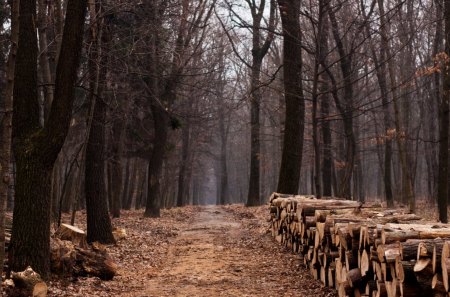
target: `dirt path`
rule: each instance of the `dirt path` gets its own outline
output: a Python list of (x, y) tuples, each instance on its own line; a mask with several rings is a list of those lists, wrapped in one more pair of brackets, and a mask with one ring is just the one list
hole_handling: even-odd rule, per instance
[(247, 269), (248, 263), (242, 263), (242, 251), (238, 249), (229, 247), (231, 242), (242, 236), (242, 227), (240, 223), (232, 221), (223, 209), (210, 206), (201, 211), (190, 228), (182, 231), (174, 244), (169, 250), (167, 263), (159, 275), (148, 283), (145, 296), (246, 296), (246, 293), (240, 291), (236, 284), (242, 281), (243, 271)]
[[(299, 257), (285, 250), (268, 233), (268, 210), (266, 206), (248, 208), (241, 205), (229, 205), (227, 206), (191, 206), (162, 210), (161, 217), (156, 219), (143, 218), (143, 211), (124, 211), (121, 217), (113, 220), (114, 226), (126, 229), (127, 238), (107, 248), (112, 258), (118, 265), (118, 272), (112, 281), (102, 281), (97, 278), (87, 277), (69, 278), (56, 278), (49, 283), (50, 290), (49, 297), (160, 297), (187, 296), (192, 297), (213, 296), (261, 296), (332, 297), (336, 296), (335, 291), (324, 288), (310, 276)], [(79, 214), (78, 222), (81, 228), (85, 229), (84, 214)]]
[[(141, 296), (295, 296), (311, 296), (311, 285), (303, 282), (309, 277), (298, 277), (294, 282), (290, 278), (290, 270), (298, 270), (298, 263), (292, 263), (292, 267), (286, 271), (286, 267), (281, 272), (273, 268), (277, 258), (272, 258), (269, 251), (264, 249), (264, 244), (259, 243), (262, 234), (253, 234), (247, 227), (242, 224), (236, 214), (222, 207), (209, 206), (202, 209), (189, 228), (182, 230), (172, 246), (169, 249), (166, 263), (158, 275), (147, 283)], [(287, 280), (288, 286), (284, 285), (283, 277)], [(319, 289), (316, 285), (312, 289)], [(277, 245), (273, 241), (271, 245)]]

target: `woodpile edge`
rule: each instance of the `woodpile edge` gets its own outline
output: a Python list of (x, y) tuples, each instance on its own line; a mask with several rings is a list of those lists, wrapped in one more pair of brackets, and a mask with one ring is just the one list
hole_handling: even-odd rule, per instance
[(276, 240), (294, 253), (299, 254), (313, 277), (321, 281), (323, 285), (337, 290), (338, 296), (396, 297), (401, 296), (415, 297), (424, 296), (449, 296), (450, 286), (450, 225), (426, 221), (416, 215), (408, 213), (406, 209), (387, 209), (375, 204), (368, 205), (355, 201), (337, 199), (330, 197), (317, 199), (313, 196), (296, 196), (273, 193), (269, 201), (271, 229), (272, 235)]

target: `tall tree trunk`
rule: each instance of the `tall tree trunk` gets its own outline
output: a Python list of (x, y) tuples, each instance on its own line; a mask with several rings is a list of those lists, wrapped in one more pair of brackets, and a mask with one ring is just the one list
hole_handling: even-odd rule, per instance
[(50, 63), (48, 53), (48, 40), (47, 31), (48, 27), (47, 18), (47, 1), (42, 0), (38, 0), (38, 23), (39, 45), (40, 50), (39, 59), (39, 63), (41, 74), (44, 92), (44, 118), (47, 122), (54, 96), (52, 84), (53, 79), (52, 74), (50, 67)]
[[(387, 76), (386, 65), (386, 49), (381, 45), (379, 59), (371, 40), (371, 34), (369, 24), (367, 21), (365, 24), (366, 34), (369, 40), (372, 57), (374, 64), (378, 83), (380, 90), (383, 109), (384, 133), (383, 137), (384, 139), (384, 162), (383, 171), (384, 191), (388, 208), (389, 207), (393, 207), (394, 203), (392, 189), (392, 133), (391, 120), (388, 96)], [(366, 18), (364, 6), (362, 8), (364, 18)]]
[(329, 0), (321, 0), (322, 14), (323, 16), (321, 26), (321, 33), (319, 36), (319, 64), (320, 62), (322, 72), (319, 77), (321, 81), (320, 86), (320, 90), (321, 114), (322, 121), (321, 125), (323, 145), (322, 155), (323, 157), (321, 172), (322, 170), (322, 185), (323, 183), (322, 194), (325, 196), (332, 196), (332, 174), (333, 167), (332, 144), (332, 140), (330, 122), (327, 118), (329, 117), (330, 109), (329, 81), (327, 76), (324, 72), (323, 68), (325, 64), (326, 55), (328, 52), (328, 42), (329, 22), (326, 16), (329, 8)]
[[(107, 196), (105, 184), (105, 164), (104, 160), (105, 152), (105, 120), (107, 107), (103, 97), (104, 81), (106, 77), (107, 68), (107, 56), (101, 51), (102, 44), (106, 43), (108, 37), (107, 26), (102, 24), (103, 20), (101, 20), (100, 27), (92, 26), (91, 30), (92, 44), (89, 65), (89, 70), (91, 74), (90, 91), (90, 100), (93, 113), (88, 134), (88, 140), (86, 148), (85, 181), (86, 209), (87, 217), (87, 238), (88, 242), (92, 242), (96, 241), (107, 244), (115, 242), (112, 232), (112, 226), (108, 211)], [(101, 4), (90, 10), (92, 19), (102, 9)]]
[(265, 1), (261, 1), (259, 7), (253, 2), (248, 1), (252, 15), (252, 59), (250, 85), (251, 94), (250, 101), (250, 138), (251, 142), (250, 147), (250, 171), (249, 190), (248, 192), (246, 206), (253, 206), (261, 204), (260, 189), (260, 163), (261, 155), (260, 132), (261, 128), (260, 121), (260, 106), (262, 98), (261, 85), (261, 69), (263, 60), (268, 51), (273, 39), (273, 35), (275, 12), (275, 2), (272, 0), (270, 3), (270, 15), (268, 32), (264, 42), (262, 41), (261, 30), (261, 22), (265, 6)]
[[(125, 168), (125, 173), (123, 183), (122, 198), (121, 196), (122, 201), (122, 205), (123, 209), (127, 210), (131, 209), (131, 201), (129, 198), (130, 194), (129, 193), (130, 184), (131, 186), (133, 178), (130, 174), (131, 169), (134, 173), (134, 162), (131, 161), (131, 158), (128, 157), (126, 161)], [(133, 169), (130, 168), (133, 167)]]
[[(262, 60), (255, 53), (256, 52), (254, 44), (252, 69), (251, 70), (251, 93), (250, 112), (251, 116), (250, 125), (251, 134), (250, 139), (251, 139), (250, 158), (250, 173), (249, 190), (246, 205), (251, 206), (260, 205), (260, 156), (261, 153), (260, 148), (260, 104), (262, 97), (260, 86), (260, 79)], [(258, 44), (259, 46), (259, 39)]]
[(448, 153), (449, 113), (450, 89), (450, 7), (450, 0), (444, 0), (445, 45), (445, 56), (442, 62), (443, 84), (443, 92), (440, 107), (440, 116), (439, 161), (438, 192), (439, 219), (446, 224), (448, 221), (447, 215), (448, 187), (448, 173), (449, 157)]
[(393, 98), (395, 132), (398, 149), (399, 159), (402, 171), (402, 173), (405, 177), (403, 185), (403, 190), (411, 212), (415, 212), (415, 200), (412, 181), (409, 168), (408, 168), (404, 135), (401, 124), (401, 117), (398, 100), (399, 99), (398, 94), (394, 67), (388, 39), (387, 30), (388, 23), (386, 22), (386, 18), (383, 0), (378, 0), (378, 5), (380, 13), (381, 27), (381, 46), (385, 49), (388, 62), (388, 70), (391, 86), (391, 90)]
[(220, 144), (220, 168), (221, 172), (220, 177), (220, 182), (221, 186), (220, 188), (219, 203), (217, 204), (223, 205), (229, 202), (228, 176), (227, 161), (227, 132), (225, 126), (225, 120), (223, 96), (221, 96), (221, 102), (219, 102), (219, 122)]
[(300, 0), (278, 0), (283, 30), (283, 54), (284, 90), (286, 105), (286, 113), (284, 134), (282, 156), (277, 191), (282, 193), (295, 194), (298, 192), (299, 183), (302, 160), (305, 108), (302, 84), (302, 64), (301, 41), (301, 34), (299, 17), (300, 9)]
[(20, 28), (16, 62), (14, 97), (13, 134), (14, 149), (17, 165), (16, 186), (13, 227), (9, 252), (9, 270), (20, 271), (29, 265), (44, 277), (48, 277), (50, 270), (50, 238), (51, 174), (54, 164), (66, 137), (70, 122), (74, 97), (74, 84), (76, 80), (79, 59), (81, 52), (86, 4), (86, 0), (68, 0), (68, 6), (60, 54), (56, 70), (55, 89), (55, 94), (47, 125), (41, 129), (39, 123), (39, 111), (37, 91), (37, 38), (35, 30), (36, 8), (36, 0), (21, 0), (20, 5)]
[[(125, 137), (126, 123), (126, 119), (120, 116), (121, 110), (116, 110), (113, 116), (115, 118), (113, 121), (111, 137), (111, 164), (110, 162), (111, 170), (111, 192), (110, 194), (112, 198), (111, 212), (113, 217), (116, 218), (120, 217), (120, 211), (122, 206), (122, 202), (123, 180), (123, 163), (122, 159), (123, 149), (123, 145)], [(124, 113), (126, 114), (129, 108), (125, 108)], [(128, 102), (124, 103), (127, 107)]]
[(340, 113), (343, 121), (345, 140), (345, 164), (343, 167), (343, 173), (339, 182), (340, 184), (337, 195), (344, 198), (350, 199), (352, 195), (351, 184), (355, 160), (356, 148), (356, 142), (353, 127), (353, 106), (352, 57), (351, 50), (346, 50), (338, 29), (338, 24), (333, 9), (329, 9), (328, 13), (330, 20), (333, 35), (339, 55), (339, 62), (343, 80), (343, 100), (341, 100), (335, 91), (334, 96), (336, 106)]
[(319, 199), (322, 195), (322, 191), (320, 175), (321, 171), (321, 164), (320, 143), (318, 131), (318, 126), (319, 122), (317, 114), (318, 113), (319, 87), (319, 82), (320, 74), (319, 72), (321, 63), (325, 60), (327, 45), (328, 24), (327, 23), (326, 11), (328, 8), (328, 0), (319, 1), (318, 29), (315, 48), (316, 48), (314, 70), (312, 97), (312, 130), (314, 153), (314, 180), (315, 194)]
[(153, 120), (155, 129), (155, 140), (148, 167), (148, 188), (146, 206), (144, 217), (159, 217), (160, 215), (161, 202), (160, 187), (160, 182), (162, 167), (164, 159), (166, 142), (167, 142), (169, 125), (169, 117), (166, 111), (161, 106), (156, 103), (152, 103), (151, 107), (152, 107)]
[[(9, 2), (11, 3), (11, 45), (6, 66), (6, 86), (4, 91), (3, 106), (2, 106), (4, 113), (1, 124), (1, 134), (2, 140), (0, 143), (0, 174), (1, 178), (0, 185), (0, 263), (4, 263), (5, 257), (5, 215), (8, 197), (10, 181), (11, 153), (12, 120), (13, 114), (13, 98), (15, 67), (15, 62), (17, 47), (19, 32), (19, 0)], [(1, 283), (0, 286), (0, 296), (3, 296), (2, 291), (3, 291)]]
[(190, 148), (191, 134), (191, 130), (189, 120), (187, 120), (185, 125), (182, 129), (182, 141), (181, 156), (178, 183), (178, 189), (176, 206), (179, 207), (186, 205), (187, 195), (186, 191), (187, 179), (186, 181), (187, 174), (188, 160)]

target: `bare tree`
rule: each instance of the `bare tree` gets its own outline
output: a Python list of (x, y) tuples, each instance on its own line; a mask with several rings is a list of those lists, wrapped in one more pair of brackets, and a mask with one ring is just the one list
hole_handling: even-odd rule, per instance
[(439, 135), (440, 133), (439, 146), (439, 165), (438, 188), (439, 219), (446, 224), (448, 221), (447, 215), (448, 187), (448, 168), (449, 160), (448, 151), (449, 115), (450, 87), (450, 0), (444, 0), (444, 8), (445, 44), (445, 50), (442, 56), (441, 66), (443, 78), (443, 91), (442, 98), (440, 98), (440, 111), (439, 109), (440, 124)]
[(278, 192), (294, 194), (298, 192), (300, 173), (302, 161), (303, 139), (304, 128), (305, 106), (302, 83), (302, 68), (301, 31), (299, 19), (300, 9), (300, 0), (294, 0), (290, 1), (282, 0), (278, 0), (279, 8), (282, 21), (283, 35), (283, 60), (284, 82), (284, 93), (286, 104), (286, 113), (283, 146), (282, 158), (277, 190)]
[(14, 153), (17, 164), (14, 216), (9, 254), (9, 269), (19, 271), (30, 265), (44, 277), (48, 276), (50, 269), (50, 207), (51, 175), (53, 166), (67, 134), (70, 122), (74, 97), (74, 85), (77, 75), (77, 68), (81, 51), (86, 4), (85, 0), (68, 0), (67, 5), (67, 11), (60, 54), (56, 70), (55, 89), (55, 96), (46, 126), (41, 128), (39, 122), (39, 110), (37, 88), (37, 39), (34, 22), (36, 18), (36, 1), (30, 0), (20, 0), (19, 34), (17, 54), (14, 93), (13, 137), (14, 145)]
[[(3, 106), (2, 106), (4, 114), (1, 123), (1, 137), (2, 137), (0, 149), (0, 175), (2, 179), (0, 183), (0, 263), (3, 263), (5, 259), (5, 217), (9, 188), (11, 180), (10, 176), (11, 154), (12, 117), (13, 115), (13, 94), (14, 86), (15, 62), (19, 31), (18, 23), (19, 21), (19, 0), (15, 1), (11, 1), (11, 46), (6, 67), (6, 86), (4, 92)], [(0, 291), (2, 291), (1, 285), (0, 287)]]

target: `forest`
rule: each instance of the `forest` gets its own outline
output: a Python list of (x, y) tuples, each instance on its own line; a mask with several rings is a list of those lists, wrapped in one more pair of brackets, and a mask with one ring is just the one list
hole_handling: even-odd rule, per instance
[[(36, 0), (0, 0), (0, 263), (4, 263), (2, 294), (17, 296), (77, 296), (65, 283), (68, 274), (84, 277), (78, 292), (81, 296), (243, 296), (241, 289), (255, 290), (252, 296), (266, 296), (301, 290), (305, 296), (336, 293), (316, 288), (305, 269), (279, 282), (289, 286), (284, 292), (274, 283), (264, 291), (257, 290), (250, 276), (262, 274), (263, 268), (250, 268), (255, 253), (280, 253), (280, 266), (265, 269), (287, 269), (293, 258), (260, 234), (268, 233), (297, 254), (300, 245), (316, 240), (311, 256), (322, 253), (319, 244), (326, 236), (321, 233), (317, 240), (308, 229), (326, 221), (308, 222), (310, 216), (323, 217), (314, 211), (330, 209), (320, 201), (365, 211), (373, 225), (389, 223), (374, 217), (397, 216), (396, 223), (423, 218), (412, 240), (436, 239), (417, 236), (428, 222), (447, 223), (449, 194), (450, 56), (450, 0)], [(137, 293), (142, 287), (131, 289), (128, 277), (147, 284), (150, 278), (170, 278), (170, 264), (175, 265), (183, 244), (197, 242), (199, 250), (211, 248), (211, 260), (200, 265), (209, 266), (217, 253), (226, 253), (224, 263), (232, 267), (227, 279), (244, 272), (249, 277), (225, 293), (215, 286), (204, 291), (190, 288), (183, 293), (168, 291), (154, 280), (150, 291)], [(148, 250), (159, 251), (167, 258), (150, 257), (151, 268), (132, 264), (127, 256), (131, 247), (147, 258)], [(95, 286), (87, 276), (97, 276), (100, 282), (113, 279), (110, 293), (100, 290), (90, 294), (86, 288)], [(443, 278), (445, 297), (450, 288), (449, 275), (432, 265), (433, 287)], [(372, 288), (366, 295), (342, 285), (348, 278), (335, 275), (344, 281), (335, 285), (340, 296), (372, 296)], [(230, 250), (233, 245), (247, 260), (238, 268)], [(413, 296), (391, 286), (385, 296)], [(386, 266), (371, 273), (388, 282)], [(324, 250), (352, 250), (339, 244), (339, 239)], [(381, 246), (360, 244), (358, 255)], [(187, 252), (184, 265), (192, 265), (197, 254)], [(434, 250), (448, 249), (442, 263), (446, 263), (450, 248), (434, 242)], [(296, 288), (294, 278), (301, 279), (312, 287)], [(212, 236), (222, 243), (209, 247)], [(351, 217), (349, 212), (326, 214)], [(384, 296), (379, 286), (374, 296)], [(314, 210), (305, 216), (306, 205)], [(268, 204), (271, 218), (267, 229)], [(174, 286), (185, 286), (179, 278)], [(434, 232), (445, 239), (447, 233)], [(254, 254), (245, 250), (258, 247)], [(152, 276), (145, 279), (145, 268)], [(178, 276), (194, 272), (187, 269)], [(322, 277), (317, 269), (315, 279)]]

